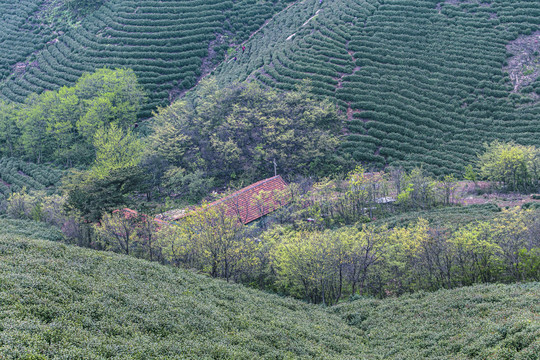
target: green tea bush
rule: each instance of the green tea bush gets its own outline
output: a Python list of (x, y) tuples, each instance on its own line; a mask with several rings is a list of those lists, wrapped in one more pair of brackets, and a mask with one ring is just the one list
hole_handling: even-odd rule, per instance
[(28, 220), (14, 219), (0, 218), (0, 236), (4, 236), (8, 234), (11, 236), (23, 236), (27, 238), (42, 240), (43, 239), (53, 241), (60, 241), (64, 240), (64, 236), (58, 228), (41, 222), (32, 221)]
[[(300, 2), (278, 16), (247, 43), (249, 56), (240, 55), (237, 61), (224, 63), (216, 72), (217, 81), (225, 84), (233, 80), (253, 78), (268, 86), (288, 90), (308, 78), (314, 84), (312, 92), (321, 97), (329, 97), (353, 118), (360, 117), (367, 127), (360, 127), (351, 121), (345, 123), (347, 132), (342, 141), (343, 151), (357, 161), (382, 166), (399, 162), (408, 168), (423, 164), (438, 176), (450, 173), (461, 173), (465, 165), (474, 159), (478, 144), (496, 139), (540, 146), (537, 130), (540, 125), (537, 114), (540, 105), (530, 93), (539, 87), (537, 79), (526, 91), (513, 93), (513, 83), (503, 69), (513, 55), (506, 48), (509, 42), (538, 28), (540, 21), (535, 15), (540, 11), (540, 2), (516, 1), (510, 7), (505, 0), (495, 0), (487, 4), (476, 2), (444, 2), (399, 0), (390, 2), (371, 0), (342, 0), (322, 2)], [(366, 146), (365, 138), (375, 138), (374, 146)], [(397, 142), (383, 145), (389, 138)]]
[[(80, 2), (75, 12), (81, 24), (71, 24), (67, 21), (53, 21), (52, 25), (43, 20), (43, 13), (50, 10), (40, 8), (41, 0), (25, 0), (18, 3), (16, 9), (9, 1), (0, 0), (0, 50), (4, 55), (0, 61), (0, 97), (20, 102), (30, 93), (56, 89), (65, 85), (71, 85), (85, 72), (92, 72), (101, 67), (134, 69), (142, 84), (148, 85), (149, 101), (141, 112), (140, 117), (150, 117), (153, 109), (169, 100), (169, 92), (179, 83), (184, 88), (192, 87), (195, 83), (194, 78), (200, 78), (202, 61), (214, 47), (218, 50), (221, 44), (212, 44), (218, 34), (230, 36), (226, 45), (237, 44), (245, 39), (275, 13), (285, 7), (289, 0), (266, 0), (259, 2), (248, 0), (234, 1), (213, 0), (157, 1), (150, 0), (138, 1), (123, 0)], [(66, 9), (72, 9), (74, 1), (63, 0), (51, 2), (61, 7), (64, 1)], [(18, 77), (13, 75), (15, 64), (25, 62)], [(211, 66), (224, 57), (217, 53), (214, 58), (208, 59)], [(59, 10), (55, 10), (52, 19), (59, 18)], [(153, 91), (152, 85), (161, 87), (161, 91)], [(226, 29), (228, 23), (234, 24), (234, 28)], [(53, 35), (62, 31), (63, 35)]]
[(21, 191), (24, 187), (27, 191), (34, 190), (45, 190), (49, 193), (56, 192), (56, 186), (59, 185), (63, 172), (45, 165), (39, 165), (23, 161), (19, 159), (4, 157), (0, 159), (0, 200), (5, 199), (12, 193)]
[(20, 359), (29, 354), (49, 359), (72, 358), (99, 359), (103, 358), (188, 359), (349, 359), (356, 356), (364, 346), (358, 329), (345, 325), (338, 316), (327, 314), (322, 308), (201, 276), (191, 272), (131, 258), (43, 241), (37, 241), (4, 232), (0, 237), (0, 251), (2, 258), (0, 265), (0, 294), (2, 301), (0, 327), (0, 357), (7, 359)]
[(366, 299), (355, 300), (348, 304), (340, 305), (330, 309), (331, 313), (340, 315), (348, 324), (362, 330), (368, 345), (362, 355), (367, 359), (387, 358), (392, 359), (445, 359), (456, 358), (479, 359), (537, 359), (540, 349), (540, 320), (536, 314), (540, 309), (540, 305), (537, 300), (540, 295), (540, 287), (538, 283), (511, 285), (481, 285), (451, 290), (442, 290), (431, 294), (422, 292), (398, 298), (382, 300)]
[(540, 284), (484, 285), (427, 293), (421, 292), (396, 298), (381, 300), (361, 297), (334, 307), (325, 308), (208, 278), (191, 272), (128, 257), (39, 240), (40, 233), (17, 235), (21, 228), (31, 229), (37, 225), (28, 222), (0, 219), (0, 296), (2, 303), (0, 310), (0, 357), (7, 359), (119, 358), (172, 359), (403, 359), (419, 360), (442, 359), (451, 357), (473, 359), (538, 359), (540, 332), (539, 308)]

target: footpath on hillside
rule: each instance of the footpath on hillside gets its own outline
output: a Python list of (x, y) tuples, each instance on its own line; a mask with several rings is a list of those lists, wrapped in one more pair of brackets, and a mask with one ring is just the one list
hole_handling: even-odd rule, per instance
[(527, 203), (540, 203), (540, 199), (536, 198), (535, 194), (524, 194), (512, 192), (508, 193), (503, 193), (489, 190), (491, 185), (488, 181), (477, 181), (476, 184), (471, 181), (459, 181), (457, 185), (455, 193), (454, 203), (467, 206), (472, 205), (488, 204), (490, 203), (495, 204), (501, 208), (521, 206)]

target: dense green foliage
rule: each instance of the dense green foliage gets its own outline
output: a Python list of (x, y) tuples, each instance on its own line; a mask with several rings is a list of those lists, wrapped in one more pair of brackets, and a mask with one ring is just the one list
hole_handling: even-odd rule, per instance
[(449, 291), (439, 291), (431, 294), (422, 292), (398, 298), (381, 300), (363, 299), (331, 308), (331, 313), (339, 314), (349, 324), (362, 330), (368, 346), (361, 356), (365, 359), (447, 359), (536, 360), (540, 351), (540, 319), (538, 315), (540, 290), (538, 283), (508, 286), (500, 285), (486, 285), (462, 288)]
[(11, 156), (20, 156), (38, 163), (46, 161), (59, 163), (65, 166), (88, 164), (96, 158), (96, 149), (103, 146), (100, 133), (112, 125), (123, 130), (135, 124), (137, 115), (144, 101), (144, 94), (133, 71), (122, 69), (111, 70), (103, 68), (91, 74), (87, 73), (82, 76), (73, 87), (63, 87), (56, 91), (48, 91), (39, 95), (33, 94), (26, 98), (23, 104), (0, 103), (0, 153)]
[(219, 185), (234, 180), (251, 182), (274, 175), (275, 168), (281, 175), (325, 175), (339, 170), (339, 162), (335, 153), (338, 143), (337, 134), (343, 119), (337, 115), (335, 106), (326, 101), (321, 102), (311, 97), (306, 89), (286, 92), (278, 92), (266, 89), (254, 83), (235, 84), (219, 89), (213, 81), (203, 83), (197, 97), (191, 101), (181, 100), (162, 110), (155, 116), (151, 144), (151, 150), (169, 163), (165, 180), (170, 191), (189, 196), (190, 188), (194, 175), (206, 182), (209, 189), (214, 178)]
[[(536, 360), (540, 324), (538, 302), (540, 285), (536, 283), (507, 286), (501, 285), (478, 286), (430, 294), (419, 293), (397, 299), (375, 300), (358, 300), (327, 310), (311, 305), (197, 275), (190, 272), (113, 254), (98, 252), (10, 234), (7, 227), (1, 225), (0, 246), (2, 257), (0, 264), (0, 356), (5, 359), (121, 359), (157, 358), (182, 359), (399, 359), (423, 360), (447, 358), (450, 354), (459, 358)], [(7, 224), (1, 218), (0, 225)]]
[(256, 359), (350, 359), (364, 347), (359, 336), (360, 331), (344, 324), (337, 316), (328, 314), (322, 309), (293, 300), (248, 289), (181, 270), (123, 256), (78, 248), (50, 242), (30, 240), (3, 233), (0, 237), (2, 260), (0, 264), (0, 297), (2, 301), (0, 321), (0, 356), (4, 359), (19, 359), (32, 355), (41, 359), (113, 359)]
[[(516, 208), (502, 212), (497, 206), (452, 207), (454, 182), (447, 178), (437, 182), (418, 169), (407, 172), (394, 168), (388, 173), (364, 173), (360, 166), (349, 174), (345, 180), (324, 180), (310, 186), (294, 183), (284, 190), (257, 194), (250, 200), (255, 208), (263, 209), (269, 195), (285, 206), (247, 228), (225, 208), (217, 206), (200, 208), (177, 222), (156, 224), (145, 209), (143, 215), (113, 211), (134, 203), (132, 195), (144, 191), (145, 179), (140, 166), (131, 164), (132, 157), (127, 157), (127, 162), (114, 163), (123, 156), (113, 156), (113, 167), (105, 166), (96, 173), (95, 166), (84, 172), (75, 172), (65, 180), (66, 197), (51, 198), (41, 195), (13, 194), (7, 205), (7, 213), (14, 218), (41, 220), (61, 227), (68, 241), (95, 248), (113, 251), (202, 271), (211, 275), (290, 295), (317, 303), (334, 304), (344, 297), (357, 294), (383, 297), (416, 291), (458, 287), (479, 282), (504, 282), (540, 280), (540, 213)], [(387, 196), (396, 193), (396, 199)]]
[(2, 157), (0, 160), (0, 201), (8, 198), (10, 194), (21, 191), (24, 187), (27, 190), (46, 190), (49, 192), (54, 192), (63, 174), (62, 171), (43, 165), (38, 165), (13, 158)]
[(204, 205), (176, 222), (150, 229), (152, 221), (146, 217), (119, 213), (105, 216), (95, 229), (104, 248), (202, 271), (211, 275), (294, 296), (311, 302), (332, 304), (344, 297), (357, 294), (384, 297), (422, 290), (432, 290), (470, 285), (480, 282), (504, 282), (540, 280), (540, 213), (521, 209), (503, 210), (494, 205), (455, 207), (408, 212), (412, 209), (424, 209), (443, 204), (445, 194), (434, 181), (418, 181), (417, 170), (404, 177), (397, 201), (381, 202), (390, 186), (383, 173), (376, 176), (352, 172), (346, 181), (316, 183), (310, 191), (304, 193), (296, 183), (284, 190), (255, 196), (250, 201), (256, 206), (265, 202), (264, 198), (270, 196), (286, 205), (258, 223), (245, 228), (226, 208), (215, 205), (209, 208)]
[(94, 222), (100, 219), (103, 214), (110, 212), (132, 202), (129, 195), (146, 190), (146, 186), (144, 169), (139, 166), (142, 158), (144, 149), (141, 141), (129, 128), (124, 130), (113, 123), (107, 128), (100, 127), (95, 134), (93, 143), (96, 150), (96, 157), (94, 163), (87, 171), (71, 171), (69, 175), (64, 178), (64, 189), (67, 196), (67, 208), (74, 211), (86, 221)]
[[(396, 295), (414, 291), (457, 287), (482, 282), (507, 282), (527, 280), (540, 281), (540, 222), (539, 213), (520, 211), (504, 211), (491, 219), (458, 226), (454, 224), (432, 225), (422, 218), (417, 219), (414, 223), (389, 229), (387, 225), (366, 225), (322, 231), (291, 230), (286, 228), (275, 228), (261, 236), (263, 252), (268, 253), (268, 262), (272, 270), (277, 272), (277, 277), (273, 280), (278, 289), (298, 297), (315, 302), (336, 303), (343, 295), (368, 294), (380, 297)], [(272, 271), (263, 270), (264, 274), (272, 278)]]
[(22, 103), (27, 95), (71, 85), (85, 72), (92, 72), (104, 66), (132, 68), (149, 94), (149, 102), (145, 105), (141, 117), (149, 117), (157, 105), (165, 105), (182, 91), (193, 86), (200, 75), (222, 59), (229, 46), (239, 43), (274, 14), (286, 5), (287, 0), (241, 1), (207, 0), (177, 0), (159, 1), (151, 0), (71, 1), (22, 0), (15, 5), (9, 0), (1, 0), (0, 5), (0, 54), (0, 97)]
[(249, 78), (279, 89), (290, 89), (307, 77), (313, 83), (312, 93), (334, 99), (348, 116), (348, 136), (341, 146), (354, 160), (381, 165), (389, 163), (413, 167), (423, 164), (426, 171), (436, 174), (461, 173), (465, 165), (474, 159), (478, 143), (499, 139), (505, 141), (513, 140), (524, 145), (539, 145), (539, 105), (531, 91), (522, 94), (520, 85), (527, 85), (519, 73), (519, 81), (505, 72), (511, 55), (531, 52), (530, 63), (521, 64), (524, 68), (537, 65), (532, 49), (536, 46), (531, 35), (530, 47), (509, 51), (506, 47), (510, 42), (539, 30), (540, 20), (540, 2), (527, 0), (514, 1), (500, 0), (487, 1), (396, 0), (390, 1), (366, 0), (336, 0), (299, 2), (280, 15), (246, 44), (246, 53), (220, 67), (216, 76), (221, 84)]
[(479, 155), (478, 164), (480, 175), (493, 183), (498, 184), (505, 190), (522, 191), (540, 191), (540, 150), (534, 146), (524, 146), (511, 143), (501, 143), (496, 141), (485, 145), (485, 151)]
[(85, 221), (92, 222), (99, 221), (104, 214), (109, 213), (124, 206), (133, 204), (133, 200), (129, 196), (138, 191), (143, 190), (145, 175), (140, 167), (136, 166), (130, 166), (112, 170), (98, 177), (94, 176), (91, 171), (79, 172), (74, 172), (67, 178), (65, 187), (67, 198), (66, 202), (67, 208)]

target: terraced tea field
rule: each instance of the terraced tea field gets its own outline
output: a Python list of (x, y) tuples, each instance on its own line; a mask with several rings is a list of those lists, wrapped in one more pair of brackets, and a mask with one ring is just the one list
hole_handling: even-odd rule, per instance
[[(77, 22), (64, 25), (45, 19), (44, 9), (50, 0), (21, 0), (15, 10), (7, 0), (0, 0), (0, 50), (4, 55), (0, 61), (0, 97), (20, 102), (30, 93), (72, 84), (84, 72), (107, 66), (133, 68), (150, 97), (140, 117), (149, 117), (156, 106), (163, 106), (195, 85), (200, 76), (221, 63), (214, 73), (221, 84), (250, 79), (281, 89), (291, 89), (308, 78), (315, 94), (332, 98), (348, 118), (343, 130), (342, 151), (350, 159), (376, 165), (401, 164), (406, 167), (421, 166), (436, 175), (462, 171), (465, 164), (473, 160), (482, 143), (495, 139), (514, 140), (522, 144), (540, 145), (540, 2), (531, 0), (471, 0), (338, 0), (332, 1), (248, 0), (236, 1), (210, 0), (110, 0)], [(248, 39), (243, 50), (237, 45)]]
[(38, 165), (13, 158), (0, 158), (0, 200), (7, 198), (11, 193), (21, 191), (24, 187), (27, 190), (45, 190), (50, 192), (55, 190), (56, 185), (58, 185), (62, 176), (62, 171), (58, 170), (42, 165)]
[(540, 108), (537, 91), (538, 87), (540, 26), (540, 1), (488, 1), (394, 0), (337, 0), (333, 1), (307, 1), (296, 4), (279, 16), (246, 44), (246, 53), (239, 55), (237, 60), (224, 63), (217, 71), (218, 80), (224, 84), (236, 79), (254, 79), (269, 86), (282, 89), (292, 89), (304, 79), (310, 79), (314, 93), (334, 99), (348, 119), (344, 127), (343, 152), (358, 161), (381, 165), (389, 163), (408, 166), (420, 166), (437, 175), (462, 171), (464, 164), (474, 159), (483, 142), (495, 139), (514, 140), (522, 144), (540, 145)]
[(47, 5), (45, 0), (24, 0), (14, 7), (11, 1), (0, 0), (0, 50), (3, 54), (0, 63), (0, 97), (21, 103), (29, 93), (56, 89), (61, 86), (71, 85), (86, 71), (91, 72), (104, 66), (112, 68), (132, 68), (148, 92), (149, 100), (141, 116), (147, 118), (158, 105), (167, 105), (170, 99), (194, 85), (203, 70), (203, 63), (207, 67), (222, 60), (230, 43), (239, 42), (259, 27), (277, 11), (285, 7), (287, 1), (255, 0), (228, 1), (218, 0), (167, 0), (163, 1), (143, 0), (106, 0), (101, 7), (86, 17), (81, 22), (61, 31), (49, 28), (39, 20), (40, 7)]

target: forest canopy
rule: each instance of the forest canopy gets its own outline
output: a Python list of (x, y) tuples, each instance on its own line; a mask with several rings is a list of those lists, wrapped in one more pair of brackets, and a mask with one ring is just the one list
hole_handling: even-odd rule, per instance
[(138, 83), (137, 78), (133, 71), (128, 69), (110, 69), (104, 68), (92, 73), (84, 74), (73, 87), (63, 87), (56, 91), (47, 91), (41, 94), (31, 94), (23, 104), (5, 103), (0, 100), (0, 156), (20, 157), (37, 163), (51, 162), (67, 166), (89, 165), (95, 158), (94, 138), (99, 129), (104, 129), (112, 124), (124, 129), (134, 124), (145, 98), (142, 87)]
[(150, 148), (155, 154), (167, 160), (169, 166), (166, 176), (171, 191), (180, 191), (190, 183), (203, 177), (207, 181), (216, 180), (219, 184), (237, 180), (252, 181), (274, 175), (274, 165), (279, 174), (323, 175), (336, 171), (341, 165), (335, 152), (339, 144), (337, 133), (341, 128), (342, 120), (334, 105), (328, 101), (316, 99), (310, 95), (306, 86), (297, 88), (297, 91), (281, 92), (264, 88), (256, 83), (239, 83), (220, 89), (213, 80), (202, 84), (197, 96), (192, 101), (180, 100), (155, 114), (153, 132), (150, 138)]

